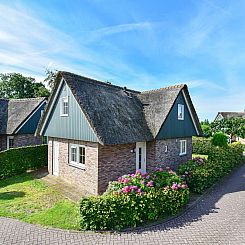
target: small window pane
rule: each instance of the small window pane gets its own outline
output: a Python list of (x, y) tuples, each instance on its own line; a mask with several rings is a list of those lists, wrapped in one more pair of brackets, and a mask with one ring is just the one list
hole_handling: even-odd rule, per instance
[(85, 147), (79, 147), (80, 161), (78, 161), (82, 164), (85, 164)]
[(14, 146), (14, 139), (13, 138), (9, 138), (9, 148), (13, 148)]
[(77, 148), (73, 147), (71, 149), (71, 161), (73, 162), (77, 162)]
[(143, 148), (139, 147), (139, 154), (138, 152), (139, 156), (139, 169), (141, 169), (142, 161), (142, 149)]
[(184, 105), (180, 104), (178, 104), (178, 118), (179, 120), (183, 120), (184, 118)]

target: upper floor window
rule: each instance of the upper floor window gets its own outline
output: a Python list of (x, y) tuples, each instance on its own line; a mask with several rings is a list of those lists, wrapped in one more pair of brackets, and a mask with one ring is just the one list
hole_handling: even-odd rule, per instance
[(68, 116), (68, 110), (69, 106), (68, 101), (68, 97), (63, 97), (61, 100), (60, 115), (63, 116)]
[(184, 120), (184, 105), (180, 104), (178, 104), (178, 120)]

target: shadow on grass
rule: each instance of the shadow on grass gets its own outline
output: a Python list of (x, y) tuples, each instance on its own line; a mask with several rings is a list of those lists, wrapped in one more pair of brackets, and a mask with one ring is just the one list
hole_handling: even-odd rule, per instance
[(8, 191), (10, 192), (6, 192), (0, 193), (0, 200), (12, 200), (16, 198), (23, 197), (25, 196), (25, 192), (19, 191)]

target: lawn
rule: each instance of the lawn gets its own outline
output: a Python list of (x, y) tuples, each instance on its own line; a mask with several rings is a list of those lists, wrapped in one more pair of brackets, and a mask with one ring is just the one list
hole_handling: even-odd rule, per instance
[(40, 180), (36, 179), (30, 174), (24, 174), (0, 181), (0, 216), (15, 218), (30, 223), (59, 228), (77, 230), (79, 229), (79, 204), (71, 201), (63, 197), (61, 194), (49, 187)]

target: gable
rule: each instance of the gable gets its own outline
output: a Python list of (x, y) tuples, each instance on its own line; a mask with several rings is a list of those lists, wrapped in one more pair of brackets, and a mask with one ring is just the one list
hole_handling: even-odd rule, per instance
[[(175, 138), (187, 137), (196, 136), (197, 134), (196, 130), (185, 100), (183, 94), (184, 93), (179, 93), (179, 94), (174, 103), (172, 108), (169, 113), (156, 138), (156, 139)], [(180, 104), (184, 105), (184, 120), (178, 120), (178, 104)]]
[[(48, 120), (44, 129), (43, 135), (52, 137), (72, 139), (79, 140), (94, 142), (98, 142), (97, 136), (87, 120), (79, 105), (73, 95), (70, 89), (64, 80), (63, 80), (60, 91), (57, 91), (58, 95), (54, 104), (51, 108), (51, 111)], [(60, 116), (61, 99), (68, 96), (69, 110), (68, 116)]]
[(23, 125), (23, 126), (18, 129), (17, 128), (16, 134), (34, 134), (37, 128), (39, 121), (41, 117), (42, 111), (44, 111), (44, 110), (46, 103), (43, 103), (35, 112), (35, 113), (31, 115), (31, 116)]

